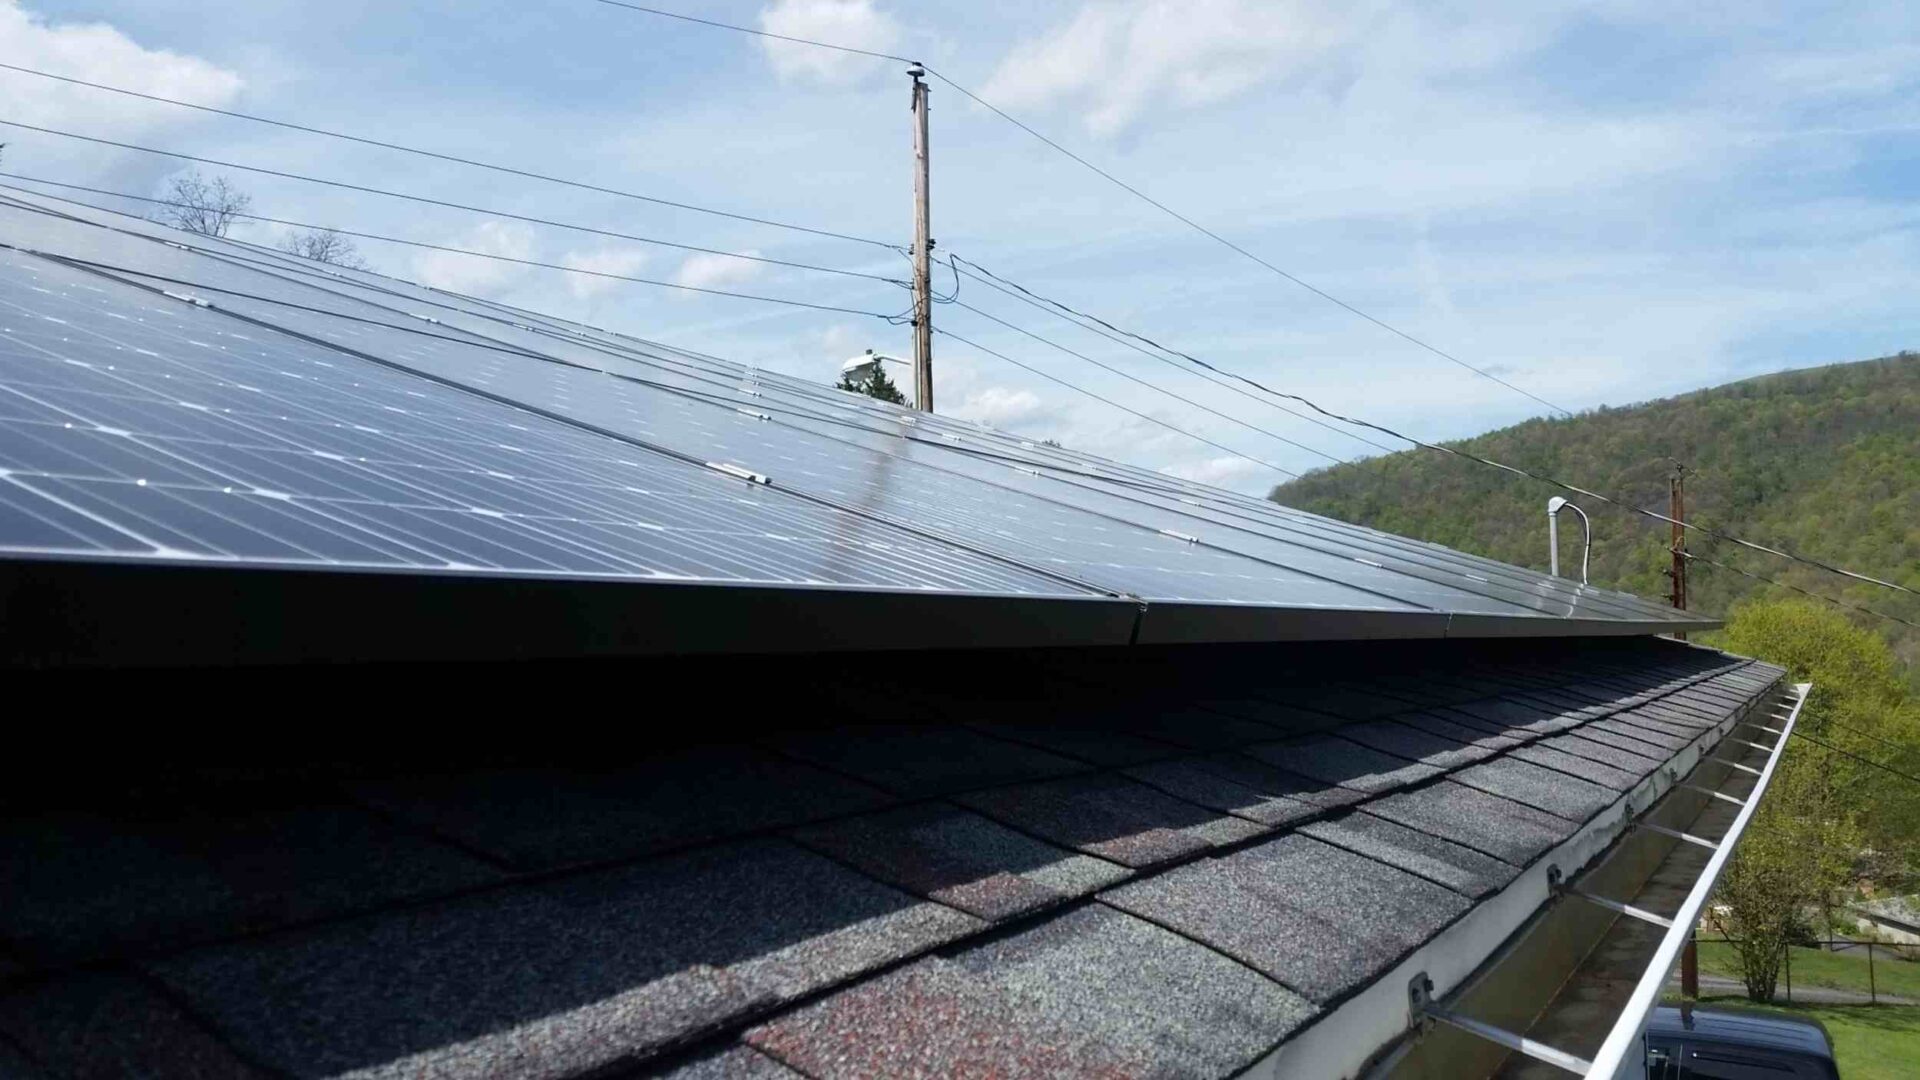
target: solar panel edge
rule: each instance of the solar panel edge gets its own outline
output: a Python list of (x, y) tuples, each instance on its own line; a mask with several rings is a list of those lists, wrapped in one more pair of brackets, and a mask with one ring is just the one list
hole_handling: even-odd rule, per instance
[[(1433, 610), (1388, 612), (1361, 606), (1334, 608), (1278, 603), (1241, 603), (1159, 599), (1140, 606), (1132, 641), (1157, 641), (1350, 639), (1364, 637), (1525, 636), (1580, 636), (1660, 633), (1677, 629), (1708, 628), (1718, 623), (1691, 616), (1652, 618), (1584, 619), (1541, 613), (1464, 614)], [(924, 539), (972, 551), (975, 555), (1092, 592), (1120, 593), (1124, 590), (1083, 582), (1074, 576), (1034, 566), (1015, 556), (949, 536), (938, 530), (922, 526), (917, 528)], [(430, 373), (306, 335), (275, 323), (228, 312), (272, 331), (287, 334), (323, 348), (359, 356), (363, 360), (392, 367), (420, 378), (437, 379)], [(601, 433), (677, 460), (706, 464), (670, 446), (651, 446), (619, 433)], [(450, 382), (452, 389), (488, 396), (508, 406), (544, 415), (537, 407), (511, 397), (493, 395), (458, 382)], [(157, 239), (61, 214), (64, 220), (148, 241)], [(1633, 603), (1636, 615), (1654, 615), (1652, 605), (1640, 598), (1616, 594)], [(783, 489), (786, 494), (814, 499), (825, 506), (845, 512), (847, 508), (809, 493)], [(1221, 551), (1257, 563), (1268, 561), (1260, 556), (1223, 545)], [(1263, 514), (1284, 517), (1296, 513), (1262, 503)], [(915, 529), (880, 514), (872, 520), (896, 528)], [(1353, 526), (1305, 515), (1336, 530), (1354, 530)], [(1132, 473), (1140, 470), (1104, 461), (1102, 467)], [(554, 422), (592, 428), (571, 418), (559, 415)], [(14, 205), (50, 214), (57, 212), (7, 199)], [(1065, 501), (1065, 508), (1083, 513), (1100, 513)], [(1449, 549), (1437, 549), (1466, 561), (1478, 561)], [(1235, 496), (1229, 501), (1248, 511), (1247, 501)], [(1512, 566), (1515, 577), (1534, 573)], [(1351, 543), (1330, 535), (1323, 542)], [(1233, 493), (1205, 491), (1225, 499)], [(1013, 436), (991, 432), (1001, 442)], [(747, 372), (754, 370), (716, 359)], [(1125, 606), (1133, 602), (1124, 598), (1115, 601)], [(266, 277), (278, 276), (255, 268)], [(1399, 603), (1421, 606), (1402, 599)], [(1612, 596), (1599, 589), (1593, 593)]]

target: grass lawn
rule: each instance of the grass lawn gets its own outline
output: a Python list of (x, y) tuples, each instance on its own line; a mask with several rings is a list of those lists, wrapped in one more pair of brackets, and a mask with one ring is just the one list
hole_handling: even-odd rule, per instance
[[(1865, 994), (1869, 988), (1868, 962), (1865, 947), (1835, 953), (1815, 948), (1794, 947), (1790, 951), (1793, 986), (1818, 986), (1850, 990)], [(1920, 1000), (1920, 962), (1898, 960), (1888, 951), (1876, 950), (1873, 960), (1872, 981), (1878, 992)], [(1699, 944), (1699, 963), (1702, 971), (1735, 979), (1741, 978), (1734, 948), (1726, 943), (1703, 940)], [(1785, 993), (1785, 981), (1783, 977), (1780, 992)]]
[(1916, 1075), (1916, 1063), (1920, 1061), (1920, 1006), (1856, 1005), (1813, 1006), (1758, 1006), (1740, 998), (1702, 998), (1702, 1007), (1724, 1005), (1763, 1009), (1820, 1020), (1826, 1027), (1834, 1043), (1836, 1057), (1843, 1080), (1909, 1080)]

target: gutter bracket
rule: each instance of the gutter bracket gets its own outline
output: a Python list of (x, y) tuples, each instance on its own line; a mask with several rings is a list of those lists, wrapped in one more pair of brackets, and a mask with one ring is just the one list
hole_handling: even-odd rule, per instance
[(1424, 1030), (1436, 1022), (1444, 1023), (1457, 1029), (1577, 1076), (1584, 1076), (1591, 1070), (1591, 1063), (1585, 1059), (1495, 1026), (1455, 1013), (1432, 1002), (1432, 980), (1423, 972), (1414, 976), (1409, 985), (1409, 1026)]
[(1643, 820), (1633, 822), (1636, 827), (1652, 832), (1667, 836), (1711, 850), (1718, 850), (1720, 845), (1715, 842), (1687, 833)]

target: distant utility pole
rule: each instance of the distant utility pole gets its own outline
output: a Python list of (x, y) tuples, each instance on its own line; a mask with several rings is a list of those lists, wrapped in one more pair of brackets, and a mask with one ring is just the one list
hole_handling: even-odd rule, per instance
[[(1670, 573), (1672, 588), (1670, 599), (1674, 608), (1685, 611), (1688, 606), (1687, 583), (1687, 565), (1684, 528), (1685, 516), (1684, 481), (1685, 467), (1676, 462), (1670, 485), (1671, 550), (1672, 562)], [(1687, 635), (1683, 632), (1674, 636), (1684, 641)]]
[[(1684, 611), (1687, 607), (1685, 536), (1684, 466), (1676, 461), (1670, 481), (1671, 555), (1671, 601), (1675, 608)], [(1681, 959), (1681, 990), (1683, 1010), (1690, 1012), (1693, 1003), (1699, 996), (1697, 945), (1697, 927), (1690, 929)], [(1686, 640), (1686, 634), (1682, 632), (1674, 634), (1680, 640)]]
[(922, 411), (933, 412), (931, 252), (934, 243), (930, 235), (928, 107), (929, 86), (924, 80), (925, 69), (915, 63), (908, 72), (912, 80), (912, 111), (914, 115), (915, 192), (915, 240), (913, 248), (913, 300), (915, 406)]

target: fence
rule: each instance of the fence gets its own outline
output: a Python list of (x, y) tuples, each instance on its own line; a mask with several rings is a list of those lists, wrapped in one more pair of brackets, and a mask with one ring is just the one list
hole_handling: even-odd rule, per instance
[[(1793, 1003), (1798, 989), (1800, 1002), (1821, 1004), (1868, 1003), (1920, 1004), (1920, 945), (1832, 938), (1809, 943), (1800, 941), (1784, 947), (1775, 1000)], [(1702, 995), (1707, 997), (1745, 992), (1738, 955), (1739, 939), (1702, 935), (1697, 938)]]

